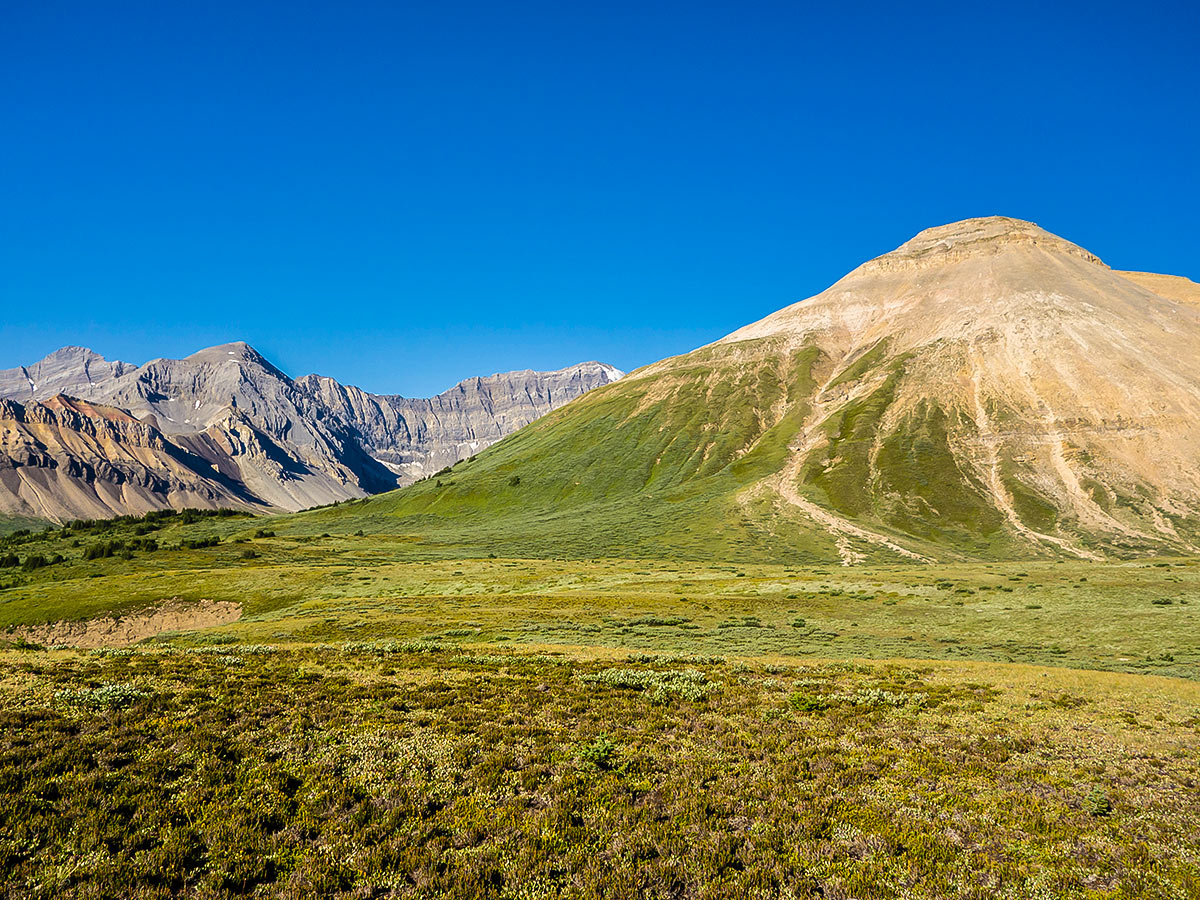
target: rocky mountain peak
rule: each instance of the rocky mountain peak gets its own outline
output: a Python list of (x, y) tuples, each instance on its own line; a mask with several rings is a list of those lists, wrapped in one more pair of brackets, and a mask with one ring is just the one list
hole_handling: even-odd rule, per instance
[(56, 350), (47, 355), (41, 362), (62, 361), (73, 360), (104, 361), (103, 357), (88, 348), (75, 345), (67, 345)]
[(0, 371), (0, 396), (26, 401), (43, 399), (62, 393), (74, 396), (93, 390), (99, 385), (108, 385), (125, 374), (136, 371), (137, 367), (120, 361), (110, 361), (86, 347), (66, 346), (55, 351), (33, 364)]
[(252, 363), (260, 365), (270, 365), (262, 355), (250, 345), (243, 341), (236, 341), (202, 349), (189, 355), (185, 359), (190, 362), (211, 364), (231, 361)]
[(922, 268), (951, 264), (965, 259), (991, 257), (1015, 248), (1034, 248), (1048, 253), (1070, 255), (1104, 267), (1104, 262), (1090, 252), (1049, 232), (1032, 222), (1005, 216), (990, 216), (967, 219), (923, 230), (895, 250), (869, 261), (854, 271), (862, 273), (893, 269)]
[[(0, 510), (57, 517), (74, 510), (81, 515), (120, 513), (124, 508), (105, 474), (126, 471), (101, 465), (105, 453), (130, 454), (129, 446), (146, 447), (152, 430), (167, 456), (138, 462), (149, 472), (174, 472), (157, 480), (137, 504), (174, 504), (196, 492), (178, 463), (205, 484), (216, 476), (224, 488), (204, 488), (207, 497), (293, 510), (390, 489), (473, 454), (539, 416), (622, 374), (610, 366), (589, 362), (554, 372), (526, 371), (469, 379), (434, 399), (379, 397), (316, 375), (294, 381), (243, 340), (201, 349), (183, 359), (156, 358), (139, 367), (109, 362), (85, 347), (65, 347), (33, 365), (0, 372), (0, 397), (18, 402), (0, 406), (0, 419), (16, 423), (36, 419), (22, 435), (12, 434), (11, 484), (0, 486)], [(119, 434), (122, 445), (93, 447), (66, 434), (73, 431)], [(34, 501), (44, 481), (72, 498), (57, 504)], [(54, 428), (54, 455), (28, 451), (44, 438), (36, 429)], [(65, 486), (60, 473), (94, 471), (86, 485)], [(4, 470), (4, 448), (0, 446), (0, 470)]]

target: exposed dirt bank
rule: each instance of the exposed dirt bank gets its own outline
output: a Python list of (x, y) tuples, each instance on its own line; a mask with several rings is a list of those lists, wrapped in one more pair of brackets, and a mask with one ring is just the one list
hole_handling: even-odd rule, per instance
[(122, 647), (165, 632), (195, 630), (231, 623), (239, 619), (242, 613), (240, 605), (232, 602), (203, 600), (196, 602), (184, 602), (175, 597), (158, 607), (118, 617), (109, 617), (78, 621), (63, 621), (14, 629), (13, 635), (34, 643), (50, 646), (68, 646), (84, 648)]

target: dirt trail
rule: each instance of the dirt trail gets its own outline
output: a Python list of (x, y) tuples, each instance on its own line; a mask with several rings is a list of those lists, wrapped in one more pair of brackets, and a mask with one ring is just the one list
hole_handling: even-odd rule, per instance
[(859, 526), (811, 502), (798, 493), (792, 483), (797, 474), (802, 457), (797, 456), (773, 481), (773, 486), (781, 497), (836, 536), (839, 553), (842, 558), (842, 564), (847, 566), (862, 562), (866, 556), (854, 550), (848, 539), (854, 538), (883, 547), (906, 558), (925, 563), (933, 563), (931, 558), (902, 547), (882, 535)]
[(930, 564), (932, 559), (901, 546), (882, 535), (864, 528), (810, 501), (801, 495), (795, 487), (800, 468), (819, 435), (818, 428), (835, 408), (840, 408), (875, 389), (882, 380), (878, 378), (861, 382), (842, 397), (822, 399), (832, 383), (845, 367), (834, 373), (814, 394), (813, 408), (796, 440), (790, 445), (791, 457), (781, 472), (769, 479), (770, 486), (779, 496), (826, 529), (837, 538), (837, 546), (843, 567), (864, 562), (866, 555), (854, 549), (850, 539), (854, 538), (886, 549), (906, 558)]
[(204, 600), (193, 603), (174, 598), (157, 607), (118, 617), (108, 617), (77, 621), (65, 621), (15, 628), (12, 635), (34, 643), (50, 646), (67, 646), (83, 648), (122, 647), (166, 632), (196, 630), (231, 623), (239, 619), (242, 613), (240, 605), (232, 602)]

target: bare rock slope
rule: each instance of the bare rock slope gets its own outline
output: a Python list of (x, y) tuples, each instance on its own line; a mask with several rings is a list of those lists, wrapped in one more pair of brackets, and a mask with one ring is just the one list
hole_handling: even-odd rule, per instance
[(182, 506), (299, 509), (388, 490), (476, 451), (588, 389), (620, 375), (610, 367), (590, 363), (553, 373), (521, 372), (468, 381), (430, 401), (377, 396), (314, 375), (294, 381), (243, 342), (204, 349), (181, 360), (157, 359), (140, 366), (108, 361), (87, 349), (66, 347), (32, 366), (0, 371), (0, 397), (11, 398), (0, 410), (5, 443), (0, 449), (0, 513), (54, 519), (111, 515)]
[(181, 449), (152, 425), (134, 418), (123, 410), (57, 395), (46, 401), (21, 403), (0, 398), (0, 513), (59, 521), (76, 518), (102, 518), (120, 514), (140, 514), (166, 506), (206, 508), (225, 507), (262, 511), (266, 506), (202, 459)]

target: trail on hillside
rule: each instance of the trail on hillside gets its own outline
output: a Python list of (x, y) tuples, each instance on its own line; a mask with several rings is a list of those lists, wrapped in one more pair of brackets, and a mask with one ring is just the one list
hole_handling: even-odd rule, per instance
[(815, 392), (812, 411), (803, 424), (799, 437), (788, 447), (792, 454), (782, 470), (765, 482), (779, 497), (824, 528), (835, 538), (843, 567), (865, 562), (866, 556), (852, 546), (851, 538), (878, 546), (914, 561), (932, 563), (933, 559), (904, 547), (883, 535), (863, 527), (805, 498), (795, 487), (801, 467), (809, 451), (813, 449), (819, 435), (819, 428), (834, 410), (874, 390), (883, 379), (878, 378), (861, 382), (845, 394), (834, 399), (824, 398), (831, 385), (843, 371), (842, 366)]

